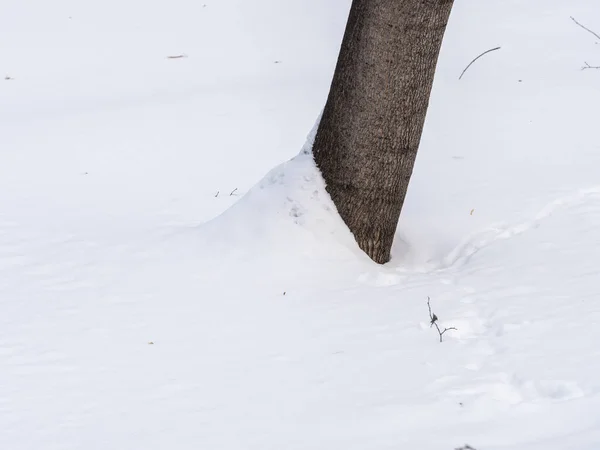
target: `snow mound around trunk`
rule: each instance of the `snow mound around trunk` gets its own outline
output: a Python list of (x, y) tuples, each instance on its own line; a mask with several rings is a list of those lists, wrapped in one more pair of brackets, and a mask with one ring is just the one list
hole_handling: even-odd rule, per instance
[(235, 204), (221, 215), (201, 226), (203, 231), (210, 238), (227, 232), (229, 245), (233, 242), (238, 249), (242, 244), (252, 253), (258, 248), (276, 253), (280, 250), (288, 254), (319, 255), (329, 258), (346, 258), (352, 254), (359, 255), (361, 259), (366, 258), (359, 250), (350, 231), (339, 216), (335, 206), (325, 188), (325, 183), (313, 159), (312, 150), (318, 124), (318, 120), (309, 135), (301, 151), (297, 156), (273, 169)]

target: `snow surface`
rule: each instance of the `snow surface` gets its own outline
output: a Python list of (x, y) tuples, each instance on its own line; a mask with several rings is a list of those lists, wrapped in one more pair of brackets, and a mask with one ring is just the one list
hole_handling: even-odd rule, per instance
[[(401, 220), (391, 263), (380, 268), (359, 252), (328, 197), (310, 156), (310, 139), (296, 158), (325, 101), (349, 7), (350, 0), (219, 0), (154, 2), (106, 0), (102, 2), (2, 0), (0, 10), (0, 449), (197, 449), (450, 450), (468, 444), (479, 450), (597, 450), (600, 446), (600, 146), (597, 107), (600, 102), (600, 70), (580, 68), (600, 65), (600, 41), (569, 17), (600, 33), (597, 0), (461, 0), (456, 2), (442, 50), (422, 144)], [(427, 296), (442, 327), (453, 327), (441, 342), (429, 323)], [(478, 54), (497, 45), (503, 48), (478, 59), (459, 82), (460, 71)]]

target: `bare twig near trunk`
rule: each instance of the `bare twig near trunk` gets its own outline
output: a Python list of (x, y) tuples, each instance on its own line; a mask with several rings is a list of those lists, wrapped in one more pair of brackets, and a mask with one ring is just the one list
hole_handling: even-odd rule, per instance
[(377, 263), (389, 262), (392, 244), (419, 145), (433, 81), (439, 51), (453, 2), (448, 0), (353, 0), (348, 21), (330, 91), (318, 130), (313, 149), (315, 160), (324, 177), (327, 189), (340, 215), (353, 234), (360, 248)]
[(460, 76), (459, 75), (459, 80), (462, 79), (462, 78), (465, 73), (473, 63), (486, 54), (497, 50), (501, 49), (501, 47), (495, 47), (484, 52), (479, 55), (470, 62), (462, 72)]
[(573, 17), (571, 15), (571, 20), (580, 27), (593, 35), (598, 39), (600, 39), (600, 35), (597, 33), (591, 30), (580, 23)]
[(583, 66), (581, 70), (592, 69), (600, 69), (600, 66), (591, 66), (589, 63), (585, 62), (584, 61), (585, 66)]
[(430, 327), (435, 326), (438, 332), (440, 340), (440, 343), (443, 342), (443, 334), (450, 330), (457, 330), (457, 328), (453, 327), (444, 328), (443, 332), (438, 325), (438, 318), (432, 311), (430, 304), (430, 297), (428, 297), (428, 299), (427, 303), (429, 311), (430, 319)]

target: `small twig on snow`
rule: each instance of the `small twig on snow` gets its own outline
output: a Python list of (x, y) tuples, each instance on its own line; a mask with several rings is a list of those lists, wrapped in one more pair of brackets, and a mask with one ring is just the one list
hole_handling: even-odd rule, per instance
[(462, 79), (462, 78), (465, 73), (473, 63), (486, 54), (491, 52), (494, 51), (501, 49), (501, 47), (496, 47), (491, 49), (490, 49), (482, 53), (472, 60), (462, 72), (460, 76), (459, 75), (459, 80)]
[(238, 189), (239, 188), (235, 188), (232, 192), (231, 190), (230, 196), (233, 196), (234, 194)]
[(181, 55), (177, 55), (167, 56), (167, 59), (180, 59), (189, 57), (185, 54), (179, 54)]
[(571, 15), (570, 19), (583, 29), (587, 31), (593, 35), (598, 39), (600, 39), (600, 35), (597, 33), (591, 30), (580, 23), (573, 17)]
[(585, 62), (585, 66), (582, 67), (581, 70), (592, 69), (600, 69), (600, 66), (591, 66), (589, 63)]
[(443, 337), (444, 333), (450, 330), (457, 330), (457, 328), (453, 327), (444, 328), (443, 332), (438, 325), (437, 323), (438, 321), (438, 317), (432, 311), (430, 304), (430, 297), (428, 297), (427, 305), (428, 305), (430, 320), (430, 327), (435, 326), (438, 332), (440, 339), (440, 343), (443, 342)]
[(219, 195), (220, 191), (217, 191), (217, 192), (214, 197), (217, 198)]
[(457, 448), (454, 450), (476, 450), (476, 449), (467, 444), (468, 445), (466, 445), (462, 447)]
[(428, 301), (427, 303), (429, 311), (430, 320), (430, 328), (432, 327), (434, 323), (438, 320), (438, 317), (434, 314), (432, 312), (430, 304), (430, 297), (428, 297)]

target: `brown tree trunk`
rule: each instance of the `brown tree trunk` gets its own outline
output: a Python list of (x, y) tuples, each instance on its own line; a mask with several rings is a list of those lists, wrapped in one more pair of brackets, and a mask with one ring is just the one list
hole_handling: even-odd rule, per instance
[(439, 51), (452, 6), (453, 0), (353, 0), (347, 25), (330, 91), (313, 147), (314, 158), (323, 175), (329, 193), (341, 216), (355, 237), (360, 248), (377, 263), (389, 262), (391, 247), (416, 156), (426, 114)]

